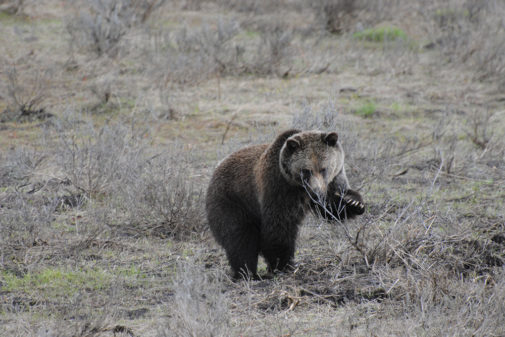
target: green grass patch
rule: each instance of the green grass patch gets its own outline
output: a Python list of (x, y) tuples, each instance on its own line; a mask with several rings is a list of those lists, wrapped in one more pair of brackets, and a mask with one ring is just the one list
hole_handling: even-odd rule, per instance
[(246, 31), (240, 32), (237, 36), (238, 39), (248, 40), (252, 39), (256, 39), (260, 38), (261, 34), (257, 31), (253, 31), (247, 30)]
[(132, 266), (128, 268), (123, 268), (119, 269), (117, 273), (122, 276), (129, 278), (142, 279), (146, 279), (148, 275), (135, 266)]
[(443, 8), (435, 10), (434, 17), (437, 23), (441, 26), (447, 26), (453, 24), (459, 20), (464, 19), (468, 19), (470, 16), (470, 12), (466, 9), (460, 9)]
[(15, 15), (10, 14), (4, 11), (0, 11), (0, 22), (5, 23), (3, 24), (8, 24), (13, 23), (17, 20), (15, 16)]
[(63, 296), (70, 296), (81, 290), (98, 290), (107, 288), (110, 283), (110, 277), (105, 271), (97, 269), (90, 269), (74, 271), (70, 271), (59, 268), (48, 268), (39, 272), (29, 273), (19, 277), (9, 272), (0, 272), (0, 278), (3, 290), (11, 292), (23, 292), (29, 294), (41, 294), (54, 297)]
[(377, 106), (375, 102), (373, 101), (366, 101), (368, 102), (364, 102), (358, 106), (354, 112), (357, 115), (363, 117), (369, 117), (373, 116), (376, 112), (377, 110)]
[(353, 37), (359, 40), (374, 42), (379, 42), (399, 40), (407, 40), (407, 35), (404, 31), (399, 28), (395, 27), (378, 27), (376, 28), (370, 28), (353, 34)]
[(390, 107), (393, 112), (398, 113), (399, 113), (404, 110), (402, 105), (400, 103), (396, 102), (392, 103)]
[(51, 223), (51, 228), (60, 231), (70, 233), (76, 232), (75, 223), (71, 224), (68, 224), (64, 222), (58, 221)]
[(416, 109), (416, 107), (412, 105), (398, 102), (394, 102), (390, 105), (389, 109), (394, 113), (398, 114), (411, 113), (415, 111)]

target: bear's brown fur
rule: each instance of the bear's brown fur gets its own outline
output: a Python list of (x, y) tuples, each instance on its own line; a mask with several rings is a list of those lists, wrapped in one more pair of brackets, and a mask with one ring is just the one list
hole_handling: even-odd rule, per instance
[(364, 213), (364, 204), (359, 193), (350, 189), (344, 169), (344, 154), (336, 133), (328, 133), (317, 131), (288, 130), (278, 136), (273, 143), (244, 148), (234, 153), (222, 161), (215, 170), (207, 191), (206, 207), (209, 226), (217, 242), (224, 248), (235, 277), (251, 275), (257, 277), (257, 261), (260, 254), (265, 258), (269, 271), (282, 270), (292, 266), (298, 229), (307, 212), (311, 210), (327, 218), (342, 220)]

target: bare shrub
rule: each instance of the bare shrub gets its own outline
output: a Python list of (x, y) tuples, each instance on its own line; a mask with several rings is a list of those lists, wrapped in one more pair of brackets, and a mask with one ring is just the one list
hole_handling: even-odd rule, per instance
[(344, 130), (341, 126), (342, 120), (338, 118), (342, 116), (340, 116), (334, 100), (329, 100), (328, 102), (318, 109), (308, 104), (304, 104), (298, 113), (294, 114), (292, 124), (293, 127), (307, 130), (313, 129), (317, 129), (329, 131), (334, 131), (340, 129)]
[(0, 3), (0, 12), (5, 12), (12, 15), (19, 15), (23, 14), (26, 6), (26, 0), (1, 0)]
[[(13, 319), (9, 320), (5, 327), (0, 333), (1, 336), (15, 336), (38, 337), (94, 337), (105, 336), (128, 337), (134, 336), (133, 331), (126, 326), (118, 324), (113, 324), (118, 322), (117, 308), (111, 305), (112, 298), (107, 298), (107, 302), (99, 308), (95, 307), (97, 298), (84, 293), (65, 299), (65, 311), (57, 313), (65, 317), (72, 317), (69, 321), (64, 323), (60, 320), (49, 317), (35, 319), (26, 315), (25, 313), (19, 312)], [(54, 308), (45, 308), (45, 310), (54, 310)], [(76, 317), (80, 319), (72, 319)]]
[(325, 30), (331, 33), (339, 33), (348, 31), (352, 29), (351, 24), (355, 16), (357, 15), (358, 5), (357, 1), (351, 0), (326, 0), (322, 1), (314, 2), (313, 6), (316, 13), (316, 22), (321, 22)]
[(384, 0), (380, 1), (368, 0), (324, 0), (310, 3), (311, 7), (315, 14), (315, 24), (322, 27), (325, 31), (338, 34), (342, 33), (351, 32), (356, 30), (374, 26), (382, 22), (390, 20), (396, 20), (398, 15), (405, 13), (409, 13), (413, 8), (417, 8), (418, 4), (414, 1)]
[(46, 112), (44, 107), (48, 92), (48, 79), (50, 74), (50, 70), (31, 69), (28, 71), (19, 72), (17, 66), (4, 61), (2, 65), (5, 70), (1, 74), (0, 78), (5, 82), (0, 86), (1, 94), (7, 100), (7, 109), (0, 113), (0, 122), (13, 121), (28, 121), (47, 118), (53, 115)]
[(112, 91), (111, 84), (112, 80), (103, 80), (105, 81), (95, 83), (95, 84), (90, 87), (91, 92), (98, 98), (98, 104), (96, 105), (106, 105), (111, 100), (112, 96)]
[[(348, 330), (354, 330), (353, 326), (366, 325), (351, 336), (359, 336), (365, 332), (380, 336), (415, 336), (424, 335), (435, 336), (464, 335), (487, 336), (501, 336), (504, 332), (504, 327), (500, 322), (504, 319), (503, 304), (504, 294), (502, 276), (497, 284), (490, 285), (483, 282), (477, 282), (470, 280), (444, 279), (443, 274), (434, 275), (430, 278), (421, 278), (416, 273), (408, 276), (410, 289), (416, 293), (410, 293), (407, 299), (400, 303), (392, 303), (386, 300), (380, 303), (369, 303), (364, 310), (380, 310), (381, 314), (373, 317), (362, 318), (363, 306), (346, 306), (346, 316), (343, 320)], [(345, 335), (340, 333), (344, 327), (338, 326), (339, 331), (333, 328), (334, 323), (330, 329), (334, 335)]]
[(483, 150), (485, 150), (488, 144), (492, 140), (493, 135), (490, 122), (493, 115), (491, 112), (481, 113), (477, 111), (473, 111), (470, 116), (467, 122), (467, 130), (465, 130), (466, 134), (474, 144)]
[(232, 0), (220, 0), (218, 3), (223, 7), (232, 9), (241, 12), (250, 12), (255, 13), (259, 11), (261, 7), (260, 6), (261, 1), (255, 0), (236, 1)]
[(172, 317), (167, 323), (168, 327), (161, 327), (158, 336), (222, 336), (230, 333), (231, 326), (228, 301), (226, 296), (223, 292), (223, 278), (219, 273), (206, 271), (187, 261), (178, 264), (173, 286), (174, 292), (174, 303), (168, 307)]
[(478, 2), (461, 0), (450, 2), (446, 4), (437, 4), (434, 15), (434, 19), (439, 29), (435, 38), (440, 50), (453, 63), (463, 63), (475, 71), (479, 79), (497, 80), (499, 85), (504, 85), (503, 80), (505, 72), (505, 20), (505, 3), (487, 0)]
[(202, 4), (206, 1), (204, 0), (183, 0), (181, 8), (184, 10), (198, 11), (202, 9)]
[(449, 57), (458, 59), (459, 56), (453, 51), (464, 49), (468, 44), (470, 36), (473, 30), (477, 28), (479, 12), (483, 11), (483, 7), (479, 7), (470, 17), (469, 12), (465, 7), (470, 2), (460, 1), (453, 1), (441, 5), (433, 12), (434, 20), (440, 31), (440, 35), (437, 41), (443, 50)]
[(0, 193), (0, 245), (2, 248), (0, 255), (0, 265), (4, 267), (8, 266), (14, 268), (15, 261), (24, 255), (27, 249), (38, 245), (45, 244), (47, 229), (53, 220), (53, 215), (56, 209), (57, 204), (53, 201), (49, 200), (38, 200), (29, 195), (18, 192)]
[(164, 6), (167, 1), (165, 0), (133, 0), (131, 6), (131, 11), (135, 17), (137, 22), (145, 23), (154, 12)]
[(202, 228), (204, 207), (202, 194), (197, 182), (198, 175), (191, 172), (194, 158), (184, 155), (182, 149), (174, 147), (163, 153), (153, 154), (147, 151), (147, 141), (145, 129), (119, 122), (111, 125), (96, 126), (91, 123), (76, 123), (75, 114), (64, 120), (57, 121), (56, 126), (59, 146), (55, 156), (64, 176), (74, 188), (86, 198), (104, 204), (117, 213), (118, 220), (113, 228), (117, 231), (134, 235), (153, 235), (183, 238), (196, 233), (204, 232)]
[(262, 14), (277, 10), (282, 6), (288, 5), (282, 0), (263, 1), (261, 0), (244, 0), (240, 1), (232, 0), (217, 0), (216, 2), (222, 7), (234, 10), (235, 11), (245, 13)]
[(130, 0), (126, 1), (112, 0), (105, 0), (81, 1), (77, 0), (76, 3), (79, 8), (79, 14), (67, 22), (66, 26), (67, 30), (71, 37), (70, 41), (71, 49), (75, 42), (78, 47), (90, 50), (99, 56), (106, 54), (112, 57), (116, 56), (118, 52), (118, 44), (131, 28), (136, 25), (144, 23), (153, 12), (155, 10), (164, 4), (166, 0)]
[[(432, 141), (433, 157), (429, 164), (430, 168), (438, 171), (438, 173), (443, 172), (450, 174), (453, 169), (453, 164), (456, 158), (457, 137), (452, 133), (448, 134), (448, 126), (450, 122), (450, 118), (448, 118), (444, 121), (441, 121), (436, 125), (432, 134)], [(445, 135), (447, 131), (448, 135)]]
[[(272, 29), (268, 29), (261, 34), (261, 42), (258, 46), (256, 51), (252, 59), (252, 62), (248, 68), (251, 73), (268, 75), (271, 74), (276, 74), (279, 76), (286, 77), (291, 69), (288, 59), (292, 52), (290, 49), (293, 37), (291, 32), (283, 29), (279, 26), (276, 26)], [(287, 69), (280, 69), (285, 61)]]
[(222, 74), (236, 71), (238, 58), (240, 57), (240, 49), (232, 40), (239, 32), (239, 28), (238, 23), (232, 21), (228, 22), (220, 20), (215, 28), (205, 26), (198, 30), (193, 32), (189, 32), (185, 29), (179, 32), (175, 37), (179, 51), (186, 54), (197, 53), (201, 53), (204, 59), (208, 60), (207, 66), (208, 68), (207, 72), (211, 74), (217, 73)]
[[(443, 305), (447, 295), (459, 297), (463, 295), (458, 289), (452, 287), (459, 279), (469, 283), (481, 280), (485, 283), (500, 277), (500, 273), (505, 260), (503, 235), (499, 226), (490, 230), (480, 230), (474, 227), (468, 227), (464, 230), (450, 218), (439, 215), (440, 211), (431, 204), (431, 200), (427, 199), (419, 201), (412, 201), (403, 207), (390, 203), (370, 207), (367, 214), (356, 221), (359, 225), (350, 227), (345, 221), (334, 228), (345, 241), (349, 247), (337, 249), (345, 254), (340, 265), (342, 274), (349, 268), (354, 268), (352, 285), (353, 289), (362, 289), (359, 293), (351, 292), (345, 296), (350, 300), (362, 298), (384, 298), (409, 304), (407, 311), (429, 304), (435, 307)], [(354, 252), (348, 252), (351, 246)], [(342, 287), (348, 283), (339, 283)]]
[(373, 26), (379, 23), (390, 20), (398, 20), (398, 16), (409, 15), (414, 9), (421, 8), (427, 4), (412, 0), (383, 0), (379, 1), (369, 0), (362, 0), (361, 5), (364, 13), (360, 13), (360, 18), (365, 26)]
[(154, 65), (150, 70), (156, 80), (158, 88), (163, 91), (171, 84), (186, 85), (197, 83), (203, 79), (208, 78), (209, 74), (209, 60), (202, 54), (196, 52), (190, 51), (183, 52), (176, 46), (171, 43), (170, 34), (166, 34), (164, 37), (155, 39), (157, 44), (151, 64)]
[(191, 84), (213, 76), (236, 72), (239, 66), (239, 61), (242, 51), (232, 40), (239, 33), (239, 28), (237, 22), (230, 22), (220, 21), (216, 27), (205, 26), (195, 30), (189, 30), (185, 27), (180, 30), (172, 32), (165, 32), (155, 37), (155, 56), (154, 60), (156, 77), (160, 87), (165, 88), (169, 83), (184, 84)]
[[(128, 104), (129, 100), (120, 99), (120, 94), (127, 96), (129, 95), (130, 88), (124, 89), (128, 92), (120, 91), (124, 87), (120, 80), (119, 71), (111, 66), (107, 64), (110, 60), (104, 60), (107, 65), (93, 66), (88, 73), (89, 79), (90, 77), (89, 84), (85, 88), (89, 90), (90, 96), (89, 104), (84, 107), (85, 111), (94, 114), (109, 114), (117, 111), (121, 111), (122, 104)], [(105, 73), (99, 70), (102, 66), (112, 68), (109, 72)]]
[(116, 186), (115, 201), (115, 206), (126, 215), (127, 226), (123, 229), (134, 235), (154, 235), (164, 237), (172, 237), (178, 239), (186, 238), (206, 232), (203, 227), (204, 219), (204, 198), (202, 190), (196, 181), (198, 177), (192, 168), (195, 160), (185, 155), (180, 147), (173, 147), (165, 153), (158, 155), (151, 159), (145, 158), (140, 171), (133, 175), (126, 176), (122, 183)]
[[(412, 166), (421, 169), (429, 169), (440, 174), (451, 175), (459, 175), (475, 179), (481, 179), (485, 181), (489, 179), (500, 179), (501, 171), (496, 169), (504, 161), (504, 150), (496, 135), (501, 131), (497, 127), (499, 118), (497, 114), (488, 110), (483, 110), (474, 108), (460, 117), (448, 108), (443, 115), (435, 121), (429, 142), (432, 152), (431, 158), (425, 158), (425, 164), (419, 163)], [(469, 141), (464, 143), (463, 139)]]
[[(501, 2), (501, 6), (496, 11), (492, 10), (491, 19), (488, 21), (486, 20), (481, 29), (473, 34), (474, 38), (470, 40), (472, 44), (468, 53), (477, 68), (477, 74), (480, 79), (489, 79), (497, 82), (501, 87), (505, 86), (505, 81), (503, 80), (505, 73), (505, 22), (503, 18), (505, 14), (505, 6)], [(490, 39), (482, 38), (482, 34), (485, 34), (492, 37)]]
[(27, 148), (17, 148), (8, 152), (4, 155), (0, 154), (0, 187), (19, 186), (27, 182), (33, 175), (35, 171), (42, 163), (47, 156), (43, 153)]
[(111, 1), (103, 2), (99, 0), (91, 2), (92, 7), (85, 11), (81, 10), (79, 16), (69, 21), (66, 26), (70, 36), (70, 45), (72, 50), (75, 43), (78, 47), (90, 50), (99, 56), (106, 54), (113, 56), (117, 53), (117, 45), (130, 27), (130, 21), (131, 17), (125, 18), (118, 14), (124, 7), (116, 5), (116, 1)]
[[(491, 240), (499, 232), (500, 228), (482, 231), (477, 228), (468, 228), (467, 232), (457, 233), (452, 226), (437, 221), (435, 214), (427, 213), (429, 202), (425, 205), (416, 205), (412, 203), (408, 207), (403, 209), (398, 218), (391, 227), (378, 238), (368, 241), (375, 242), (374, 249), (367, 251), (372, 254), (367, 256), (367, 260), (376, 263), (385, 263), (392, 267), (401, 266), (422, 274), (430, 272), (436, 273), (441, 270), (453, 277), (480, 275), (494, 275), (495, 271), (494, 267), (501, 267), (505, 262), (505, 257), (502, 251), (503, 244)], [(446, 229), (447, 233), (443, 233), (442, 229)]]
[(272, 29), (265, 29), (257, 40), (247, 41), (237, 36), (243, 32), (236, 21), (219, 21), (216, 27), (205, 25), (201, 28), (191, 30), (186, 27), (177, 31), (160, 33), (154, 36), (155, 51), (151, 62), (154, 66), (151, 70), (157, 81), (159, 87), (166, 88), (168, 84), (193, 84), (214, 77), (218, 78), (229, 75), (254, 74), (262, 76), (274, 74), (280, 76), (287, 76), (291, 67), (290, 63), (292, 35), (290, 31), (285, 31), (277, 26)]
[(55, 155), (64, 174), (73, 186), (90, 198), (109, 194), (115, 185), (121, 182), (125, 174), (131, 171), (138, 170), (139, 158), (144, 152), (144, 147), (141, 138), (141, 133), (132, 133), (132, 129), (120, 123), (98, 127), (89, 122), (82, 127), (76, 125), (75, 115), (66, 120), (62, 119), (55, 122), (56, 130), (58, 135), (59, 149)]

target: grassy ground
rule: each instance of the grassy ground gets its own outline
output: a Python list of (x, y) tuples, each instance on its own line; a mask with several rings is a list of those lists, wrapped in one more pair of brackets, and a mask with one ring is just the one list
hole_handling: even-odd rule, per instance
[[(315, 6), (307, 1), (135, 1), (114, 7), (115, 1), (0, 1), (0, 336), (361, 336), (422, 335), (503, 336), (505, 332), (505, 169), (505, 60), (504, 5), (493, 1), (429, 1), (421, 6), (418, 2), (325, 0)], [(298, 242), (295, 272), (260, 281), (231, 282), (226, 258), (205, 227), (204, 189), (217, 162), (239, 147), (271, 141), (280, 130), (291, 128), (336, 130), (346, 151), (347, 171), (352, 186), (363, 194), (368, 210), (361, 218), (342, 224), (325, 223), (312, 216), (303, 225)], [(260, 261), (260, 274), (266, 273), (266, 265)]]

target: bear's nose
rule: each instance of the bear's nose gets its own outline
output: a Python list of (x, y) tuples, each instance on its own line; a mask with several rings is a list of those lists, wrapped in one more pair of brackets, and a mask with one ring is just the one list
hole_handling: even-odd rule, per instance
[(324, 197), (326, 193), (326, 184), (324, 179), (322, 175), (320, 174), (315, 174), (311, 177), (310, 182), (310, 187), (311, 191), (319, 197)]

